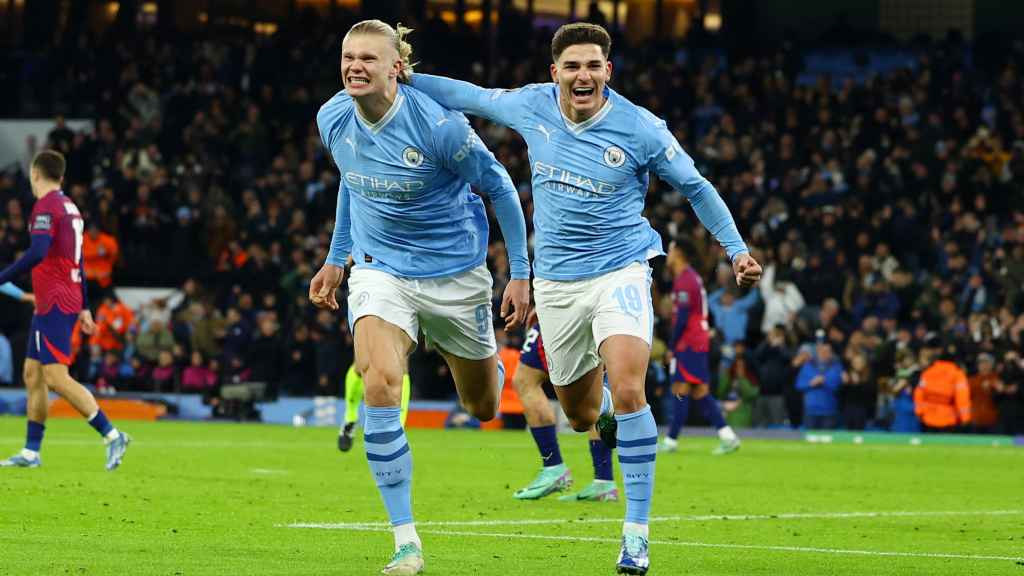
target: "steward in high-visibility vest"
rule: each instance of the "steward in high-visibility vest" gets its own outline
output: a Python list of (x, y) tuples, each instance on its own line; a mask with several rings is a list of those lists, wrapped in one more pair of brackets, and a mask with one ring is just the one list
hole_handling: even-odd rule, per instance
[(920, 381), (914, 393), (915, 412), (923, 425), (930, 429), (936, 429), (952, 431), (957, 428), (969, 424), (971, 420), (971, 411), (970, 392), (967, 376), (953, 360), (956, 351), (954, 346), (947, 346), (943, 354), (921, 374)]

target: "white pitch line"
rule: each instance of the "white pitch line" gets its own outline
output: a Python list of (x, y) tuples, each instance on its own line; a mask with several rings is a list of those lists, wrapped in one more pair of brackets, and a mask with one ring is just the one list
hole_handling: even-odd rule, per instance
[(254, 468), (250, 470), (250, 473), (260, 475), (286, 475), (290, 473), (288, 470), (276, 469)]
[[(334, 436), (327, 437), (327, 442), (311, 441), (290, 442), (280, 441), (236, 441), (214, 440), (190, 440), (172, 441), (150, 440), (136, 440), (133, 436), (132, 447), (161, 448), (199, 449), (269, 448), (283, 449), (296, 448), (323, 448), (334, 449)], [(459, 449), (464, 452), (476, 452), (498, 449), (535, 450), (534, 446), (522, 443), (515, 444), (491, 444)], [(102, 439), (83, 439), (47, 439), (46, 445), (79, 446), (89, 446), (102, 445)], [(24, 442), (24, 436), (12, 437), (0, 437), (0, 443), (11, 443)], [(422, 450), (430, 449), (425, 446)]]
[[(711, 515), (662, 516), (649, 518), (650, 523), (673, 522), (741, 521), (870, 518), (989, 516), (1001, 516), (1024, 515), (1024, 510), (983, 510), (981, 511), (896, 511), (809, 513), (796, 513), (729, 515), (725, 514)], [(532, 519), (446, 521), (433, 521), (417, 522), (418, 527), (461, 527), (523, 525), (598, 524), (622, 522), (622, 517), (617, 518), (598, 518), (566, 519), (560, 518)], [(378, 528), (390, 528), (390, 523), (382, 522), (358, 522), (354, 523), (296, 523), (278, 526), (292, 528), (347, 530), (370, 530)]]
[[(941, 559), (980, 560), (1008, 561), (1019, 562), (1024, 561), (1024, 557), (918, 552), (885, 551), (792, 546), (694, 542), (653, 540), (648, 544), (670, 546), (704, 548), (753, 550), (777, 552), (789, 552), (890, 557), (932, 558)], [(423, 534), (449, 536), (497, 538), (502, 539), (524, 539), (575, 542), (592, 542), (617, 544), (621, 541), (617, 538), (528, 534), (514, 533), (495, 533), (443, 530), (428, 530), (419, 531)], [(357, 531), (391, 532), (390, 526), (383, 527), (375, 526), (363, 526), (350, 528)]]
[[(1023, 557), (917, 552), (883, 551), (811, 547), (737, 544), (667, 541), (653, 540), (649, 544), (688, 547), (754, 550), (781, 552), (791, 552), (848, 555), (950, 559), (1011, 561), (1015, 562), (1024, 561)], [(459, 531), (425, 530), (423, 534), (476, 537), (548, 540), (613, 543), (617, 544), (621, 541), (615, 538), (585, 537), (497, 533), (483, 533)]]

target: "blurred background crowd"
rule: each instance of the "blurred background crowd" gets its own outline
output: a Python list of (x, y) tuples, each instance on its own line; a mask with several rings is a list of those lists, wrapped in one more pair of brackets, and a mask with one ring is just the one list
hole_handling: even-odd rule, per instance
[[(724, 51), (697, 39), (632, 41), (614, 34), (612, 88), (663, 118), (728, 204), (755, 257), (765, 266), (764, 281), (752, 291), (738, 291), (723, 253), (700, 225), (681, 194), (652, 178), (645, 214), (667, 240), (686, 237), (698, 247), (692, 264), (706, 281), (713, 334), (713, 388), (734, 426), (802, 426), (915, 431), (930, 418), (915, 390), (922, 371), (942, 359), (960, 367), (969, 382), (970, 423), (960, 429), (1024, 434), (1024, 42), (984, 47), (952, 34), (940, 40), (835, 49), (833, 58), (858, 60), (857, 78), (816, 73), (803, 44), (785, 40), (752, 54)], [(338, 177), (315, 129), (315, 110), (340, 87), (338, 64), (341, 35), (359, 16), (339, 9), (331, 20), (301, 13), (294, 25), (271, 35), (190, 32), (94, 35), (85, 29), (56, 38), (40, 49), (8, 52), (0, 61), (8, 87), (0, 97), (5, 117), (54, 117), (48, 139), (29, 148), (55, 147), (69, 158), (65, 191), (83, 211), (87, 227), (84, 247), (90, 302), (100, 325), (97, 335), (79, 338), (74, 371), (103, 390), (185, 390), (214, 395), (225, 381), (268, 381), (273, 395), (333, 395), (352, 361), (352, 338), (343, 313), (318, 312), (307, 301), (308, 282), (324, 260), (333, 226)], [(421, 20), (407, 15), (419, 71), (453, 75), (482, 85), (508, 87), (549, 80), (551, 28), (532, 26), (524, 16), (511, 11), (500, 33), (519, 40), (494, 46), (487, 62), (477, 58), (490, 36), (428, 14)], [(26, 222), (33, 201), (22, 161), (0, 174), (0, 263), (11, 263), (28, 245)], [(517, 182), (529, 226), (532, 212), (529, 165), (523, 140), (505, 128), (474, 119), (478, 132)], [(671, 335), (670, 273), (655, 259), (655, 303), (659, 319), (649, 376), (649, 396), (655, 404), (667, 391), (666, 341)], [(20, 386), (20, 365), (30, 310), (12, 300), (0, 303), (2, 385)], [(439, 355), (421, 348), (409, 362), (416, 398), (449, 398), (455, 393)], [(177, 286), (184, 297), (131, 309), (116, 298), (114, 287)], [(504, 247), (494, 233), (489, 259), (498, 298), (509, 275)], [(64, 118), (90, 118), (95, 129), (72, 131)], [(498, 332), (502, 344), (516, 348), (521, 335)], [(883, 65), (893, 55), (903, 55), (899, 65)]]

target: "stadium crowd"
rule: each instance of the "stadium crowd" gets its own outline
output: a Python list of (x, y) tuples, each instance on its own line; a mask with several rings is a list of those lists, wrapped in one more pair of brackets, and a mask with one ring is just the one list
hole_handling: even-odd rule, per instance
[[(801, 83), (799, 50), (785, 46), (750, 57), (678, 44), (629, 45), (616, 37), (611, 87), (663, 117), (700, 169), (724, 196), (765, 274), (760, 286), (746, 293), (737, 290), (723, 253), (695, 218), (683, 196), (652, 179), (646, 214), (667, 240), (686, 237), (696, 246), (694, 263), (708, 286), (717, 394), (733, 426), (800, 426), (917, 430), (919, 426), (1024, 434), (1024, 78), (1024, 49), (1019, 45), (984, 66), (965, 66), (972, 46), (951, 41), (918, 44), (916, 65), (856, 82), (826, 78)], [(337, 90), (339, 35), (354, 19), (338, 22), (305, 21), (297, 32), (266, 36), (145, 35), (134, 45), (122, 38), (79, 35), (44, 53), (11, 54), (3, 64), (19, 83), (3, 104), (17, 115), (55, 115), (47, 143), (69, 158), (66, 190), (85, 214), (88, 289), (100, 331), (80, 342), (75, 369), (100, 388), (197, 391), (214, 398), (219, 384), (234, 380), (268, 380), (276, 394), (334, 395), (352, 358), (352, 338), (343, 315), (314, 310), (306, 297), (309, 280), (327, 255), (339, 178), (319, 139), (314, 118), (318, 106)], [(451, 74), (484, 85), (510, 87), (548, 80), (550, 30), (534, 30), (510, 18), (524, 42), (498, 47), (494, 67), (474, 60), (484, 39), (431, 19), (413, 37), (422, 71)], [(29, 244), (25, 221), (32, 199), (22, 165), (0, 175), (0, 262), (9, 263)], [(968, 408), (950, 425), (934, 419), (927, 394), (915, 393), (922, 372), (940, 358), (954, 360), (969, 378)], [(508, 129), (475, 120), (480, 133), (519, 186), (528, 224), (531, 216), (530, 165), (523, 142)], [(658, 339), (652, 354), (651, 399), (665, 392), (665, 341), (671, 333), (670, 280), (660, 259), (654, 260)], [(449, 397), (453, 390), (438, 355), (420, 350), (410, 366), (417, 397)], [(180, 286), (185, 298), (132, 310), (116, 299), (113, 286)], [(28, 311), (4, 301), (0, 327), (18, 356), (27, 329)], [(492, 220), (491, 266), (499, 295), (509, 274), (504, 249)], [(64, 117), (92, 119), (96, 129), (78, 133), (64, 125)], [(518, 335), (498, 333), (501, 341), (516, 347)], [(19, 382), (16, 357), (10, 383)]]

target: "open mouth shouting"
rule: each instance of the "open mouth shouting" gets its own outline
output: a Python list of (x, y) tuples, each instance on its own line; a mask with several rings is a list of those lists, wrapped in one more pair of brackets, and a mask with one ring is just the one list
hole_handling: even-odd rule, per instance
[(574, 103), (588, 103), (595, 93), (595, 87), (591, 86), (577, 86), (572, 88), (572, 99)]

